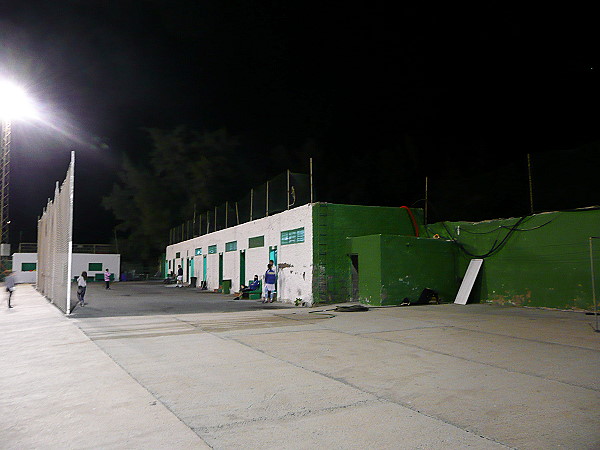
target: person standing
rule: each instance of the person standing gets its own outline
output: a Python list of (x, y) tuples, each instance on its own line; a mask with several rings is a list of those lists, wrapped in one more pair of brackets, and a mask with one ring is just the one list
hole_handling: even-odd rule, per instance
[(86, 282), (87, 276), (87, 272), (83, 271), (77, 280), (78, 285), (77, 292), (77, 298), (81, 307), (85, 306), (84, 298), (85, 296), (87, 283)]
[(105, 289), (110, 290), (110, 273), (108, 267), (105, 271), (104, 276), (104, 280), (106, 285)]
[(10, 271), (6, 271), (7, 275), (5, 278), (5, 282), (6, 290), (8, 293), (8, 308), (12, 308), (11, 303), (11, 299), (13, 291), (14, 293), (15, 287), (15, 279), (14, 274)]
[(183, 270), (181, 265), (178, 266), (177, 279), (177, 283), (176, 287), (181, 288), (183, 288)]
[(265, 298), (263, 303), (270, 303), (274, 301), (274, 294), (277, 278), (275, 270), (273, 268), (273, 264), (271, 260), (267, 266), (267, 270), (264, 275), (265, 291)]

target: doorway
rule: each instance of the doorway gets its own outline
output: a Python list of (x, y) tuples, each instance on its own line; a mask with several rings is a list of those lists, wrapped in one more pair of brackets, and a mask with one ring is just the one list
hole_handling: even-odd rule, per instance
[(221, 252), (219, 255), (219, 287), (222, 286), (223, 282), (223, 255)]
[(273, 260), (274, 262), (274, 269), (277, 270), (277, 246), (271, 246), (273, 247), (269, 247), (269, 260)]
[(350, 254), (351, 268), (351, 297), (354, 301), (359, 299), (359, 265), (358, 254)]
[(246, 255), (244, 250), (241, 250), (240, 253), (240, 266), (239, 264), (240, 270), (240, 275), (239, 285), (246, 285), (246, 281), (245, 276), (246, 278), (245, 271)]
[(207, 278), (207, 255), (203, 255), (203, 273), (202, 282), (203, 280), (206, 284)]

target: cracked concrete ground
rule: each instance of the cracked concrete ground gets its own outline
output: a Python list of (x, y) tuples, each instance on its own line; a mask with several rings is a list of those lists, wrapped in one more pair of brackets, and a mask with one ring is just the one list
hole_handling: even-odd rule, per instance
[(592, 318), (581, 313), (476, 305), (439, 305), (373, 309), (366, 312), (333, 312), (330, 306), (310, 309), (230, 301), (231, 297), (153, 286), (118, 284), (108, 293), (94, 286), (88, 293), (90, 304), (66, 318), (28, 285), (19, 285), (12, 310), (0, 309), (3, 344), (0, 348), (1, 448), (291, 448), (387, 449), (406, 448), (600, 448), (600, 333), (593, 333)]

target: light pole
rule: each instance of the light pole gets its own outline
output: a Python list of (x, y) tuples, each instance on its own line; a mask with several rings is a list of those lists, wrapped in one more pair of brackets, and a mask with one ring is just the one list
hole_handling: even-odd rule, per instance
[(10, 256), (9, 229), (10, 220), (9, 215), (9, 198), (10, 164), (11, 126), (12, 119), (35, 116), (34, 112), (35, 108), (23, 89), (11, 82), (7, 81), (0, 81), (0, 118), (2, 126), (0, 140), (0, 242), (0, 256), (4, 257)]

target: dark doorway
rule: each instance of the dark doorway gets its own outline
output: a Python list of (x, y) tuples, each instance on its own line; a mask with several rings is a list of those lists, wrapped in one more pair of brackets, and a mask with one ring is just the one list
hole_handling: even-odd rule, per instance
[(354, 301), (359, 299), (359, 263), (357, 254), (350, 254), (351, 266), (351, 297)]

